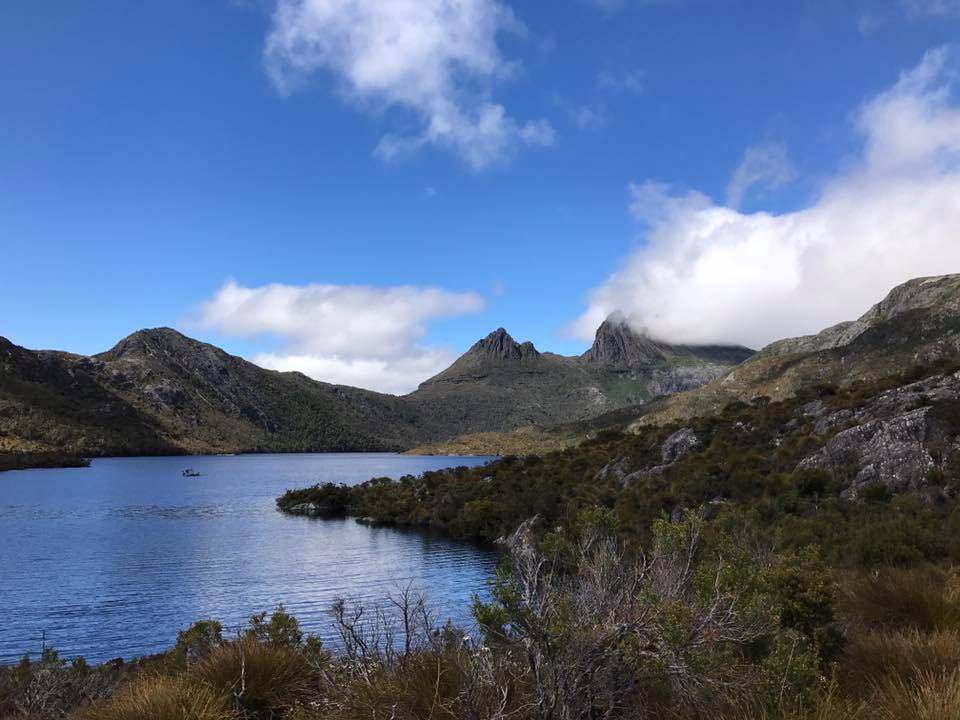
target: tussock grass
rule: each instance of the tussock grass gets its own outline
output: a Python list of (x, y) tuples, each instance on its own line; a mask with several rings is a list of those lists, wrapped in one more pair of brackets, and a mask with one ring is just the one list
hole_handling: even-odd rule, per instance
[(878, 687), (876, 695), (868, 711), (875, 720), (957, 720), (960, 716), (960, 669), (945, 673), (925, 673), (914, 679), (896, 678)]
[(77, 720), (238, 720), (238, 715), (227, 708), (226, 697), (212, 688), (195, 682), (182, 676), (149, 675), (134, 681), (122, 689), (109, 700), (89, 707), (79, 713)]
[(461, 720), (462, 716), (458, 713), (456, 698), (462, 682), (462, 668), (445, 655), (432, 652), (420, 652), (405, 658), (400, 665), (383, 669), (367, 681), (350, 683), (336, 699), (322, 717), (326, 720), (353, 720), (357, 718), (391, 718), (395, 720), (420, 720), (424, 718), (435, 720)]
[(960, 627), (960, 573), (955, 569), (926, 567), (906, 569), (889, 568), (849, 578), (842, 601), (842, 611), (854, 624), (885, 628), (912, 628), (927, 631)]
[(247, 716), (271, 718), (280, 716), (284, 712), (306, 700), (315, 688), (316, 673), (306, 657), (296, 648), (244, 638), (218, 647), (201, 661), (191, 674), (199, 680), (232, 700)]
[(845, 688), (852, 693), (870, 684), (876, 683), (888, 677), (895, 677), (905, 681), (951, 671), (960, 667), (960, 629), (949, 629), (926, 633), (914, 629), (897, 631), (869, 630), (855, 634), (848, 640), (841, 663), (841, 680)]
[[(868, 696), (862, 699), (854, 699), (840, 693), (835, 686), (806, 706), (791, 708), (741, 708), (709, 715), (713, 720), (960, 720), (960, 669), (944, 672), (918, 672), (908, 678), (893, 676), (869, 686)], [(708, 715), (672, 716), (669, 720), (700, 720)]]

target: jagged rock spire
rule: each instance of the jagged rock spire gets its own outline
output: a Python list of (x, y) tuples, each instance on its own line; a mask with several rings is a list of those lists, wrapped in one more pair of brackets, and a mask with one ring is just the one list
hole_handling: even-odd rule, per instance
[(541, 355), (530, 342), (518, 343), (501, 327), (473, 345), (466, 354), (505, 361), (536, 358)]

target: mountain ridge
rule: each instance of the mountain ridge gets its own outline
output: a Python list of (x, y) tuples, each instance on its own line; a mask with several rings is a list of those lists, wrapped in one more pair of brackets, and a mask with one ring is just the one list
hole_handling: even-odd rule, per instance
[(167, 327), (136, 330), (105, 351), (88, 357), (51, 350), (31, 351), (0, 338), (0, 452), (38, 452), (63, 451), (87, 455), (270, 451), (405, 450), (426, 442), (444, 441), (469, 432), (503, 431), (524, 426), (579, 421), (646, 400), (670, 389), (691, 387), (716, 377), (731, 366), (688, 355), (679, 360), (665, 356), (642, 364), (585, 363), (581, 358), (539, 352), (530, 342), (518, 342), (501, 327), (480, 340), (450, 366), (404, 397), (314, 380), (301, 373), (269, 370)]

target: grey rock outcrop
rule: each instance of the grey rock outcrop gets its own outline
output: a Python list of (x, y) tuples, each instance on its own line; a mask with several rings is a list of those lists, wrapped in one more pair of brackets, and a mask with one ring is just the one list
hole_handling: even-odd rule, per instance
[(700, 441), (694, 432), (691, 428), (684, 428), (669, 436), (664, 442), (661, 447), (661, 451), (662, 461), (664, 465), (672, 464), (685, 455), (700, 446)]
[[(832, 472), (857, 470), (846, 493), (848, 497), (856, 498), (864, 487), (872, 483), (881, 483), (894, 493), (915, 492), (928, 490), (932, 471), (942, 468), (952, 453), (960, 451), (960, 428), (941, 418), (938, 410), (960, 400), (960, 373), (928, 379), (883, 392), (857, 410), (843, 409), (828, 414), (822, 401), (811, 403), (803, 408), (804, 415), (814, 419), (814, 429), (819, 435), (836, 432), (823, 447), (800, 462), (798, 469), (816, 469)], [(947, 477), (946, 493), (955, 491), (949, 484), (956, 481)]]
[(285, 509), (283, 511), (289, 514), (311, 517), (320, 517), (330, 515), (331, 511), (328, 507), (314, 502), (303, 502)]
[(609, 480), (620, 481), (630, 473), (630, 466), (629, 459), (625, 457), (620, 457), (609, 462), (595, 474), (594, 481), (604, 482)]
[(860, 467), (846, 494), (855, 498), (863, 487), (878, 481), (895, 493), (921, 490), (926, 486), (929, 473), (936, 465), (925, 444), (930, 432), (926, 418), (931, 408), (920, 408), (888, 419), (870, 421), (838, 433), (821, 450), (800, 462), (800, 469), (838, 470), (847, 467)]
[(661, 464), (628, 474), (621, 479), (622, 484), (625, 485), (661, 476), (669, 468), (684, 456), (699, 447), (701, 443), (699, 439), (691, 428), (683, 428), (670, 435), (661, 445)]

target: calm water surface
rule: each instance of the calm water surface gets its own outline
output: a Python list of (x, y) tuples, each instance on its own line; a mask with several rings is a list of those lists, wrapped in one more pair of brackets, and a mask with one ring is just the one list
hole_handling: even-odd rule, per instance
[[(307, 629), (329, 640), (334, 636), (326, 612), (336, 595), (376, 602), (395, 587), (411, 581), (426, 592), (442, 618), (467, 621), (470, 595), (482, 591), (497, 559), (489, 550), (414, 532), (362, 526), (353, 520), (316, 520), (279, 514), (273, 500), (286, 489), (328, 481), (358, 483), (376, 476), (396, 477), (456, 465), (477, 465), (487, 459), (404, 456), (391, 454), (287, 454), (208, 457), (111, 458), (95, 460), (90, 468), (0, 472), (0, 663), (40, 651), (42, 635), (66, 657), (82, 655), (93, 661), (158, 652), (172, 646), (178, 631), (199, 618), (216, 618), (228, 625), (240, 624), (253, 613), (283, 603)], [(181, 469), (190, 466), (202, 473), (200, 478), (181, 478)]]

